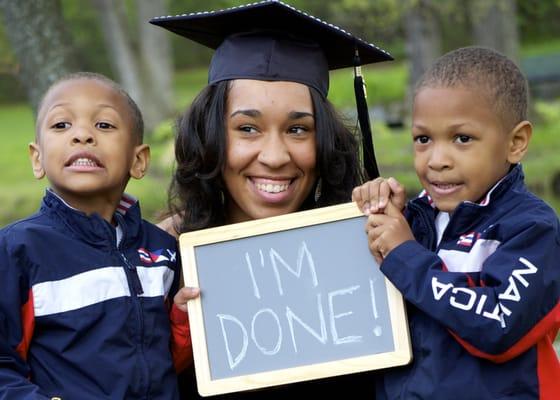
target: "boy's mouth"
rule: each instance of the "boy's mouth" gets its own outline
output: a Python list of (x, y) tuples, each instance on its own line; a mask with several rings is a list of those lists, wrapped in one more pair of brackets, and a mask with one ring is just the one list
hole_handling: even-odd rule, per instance
[(433, 181), (429, 182), (433, 192), (438, 195), (442, 196), (443, 195), (449, 195), (456, 192), (458, 190), (459, 190), (462, 185), (457, 183), (453, 183), (437, 181)]
[(432, 182), (431, 184), (439, 189), (444, 190), (452, 189), (453, 188), (457, 186), (457, 184), (451, 183), (436, 182)]
[(103, 167), (103, 165), (98, 158), (94, 155), (90, 153), (86, 152), (81, 152), (73, 155), (69, 158), (65, 164), (68, 168), (70, 166), (79, 167)]

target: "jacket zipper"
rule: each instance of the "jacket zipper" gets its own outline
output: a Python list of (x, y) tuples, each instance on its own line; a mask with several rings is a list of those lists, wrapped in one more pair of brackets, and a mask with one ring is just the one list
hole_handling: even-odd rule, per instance
[(126, 257), (123, 252), (119, 251), (119, 254), (123, 261), (126, 267), (130, 273), (131, 280), (134, 291), (134, 293), (136, 296), (140, 295), (144, 293), (143, 290), (141, 282), (139, 278), (138, 273), (136, 268)]
[(116, 249), (125, 266), (126, 275), (130, 278), (129, 283), (132, 287), (131, 299), (136, 313), (139, 326), (138, 343), (137, 342), (141, 361), (141, 368), (143, 371), (146, 395), (148, 395), (150, 385), (149, 384), (149, 370), (147, 366), (147, 362), (144, 350), (144, 322), (142, 306), (138, 296), (144, 293), (143, 289), (136, 266), (128, 260), (121, 247), (121, 244), (125, 242), (126, 233), (124, 229), (124, 222), (122, 218), (117, 217), (118, 222), (122, 230), (122, 237)]

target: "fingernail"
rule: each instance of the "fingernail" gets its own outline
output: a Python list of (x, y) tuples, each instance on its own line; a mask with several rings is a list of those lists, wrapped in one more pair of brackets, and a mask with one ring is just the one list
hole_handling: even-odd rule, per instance
[(367, 215), (370, 213), (370, 204), (369, 202), (365, 202), (363, 208), (363, 213)]

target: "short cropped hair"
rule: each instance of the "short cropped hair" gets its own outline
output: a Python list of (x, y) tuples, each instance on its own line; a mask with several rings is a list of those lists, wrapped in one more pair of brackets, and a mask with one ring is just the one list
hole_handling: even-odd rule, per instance
[(503, 54), (488, 48), (473, 46), (456, 49), (440, 57), (425, 73), (416, 85), (415, 96), (423, 87), (442, 87), (462, 86), (481, 90), (483, 96), (488, 98), (506, 127), (512, 128), (520, 122), (527, 119), (528, 97), (528, 86), (526, 78), (514, 62)]
[[(144, 123), (141, 111), (136, 103), (121, 85), (102, 74), (91, 72), (77, 72), (67, 74), (56, 80), (42, 96), (37, 109), (39, 114), (42, 108), (45, 98), (50, 91), (61, 83), (74, 80), (95, 80), (105, 84), (111, 88), (117, 93), (124, 98), (131, 114), (133, 123), (133, 132), (136, 136), (139, 142), (142, 143), (144, 134)], [(36, 135), (38, 136), (40, 127), (36, 126)], [(37, 124), (40, 122), (37, 119)]]

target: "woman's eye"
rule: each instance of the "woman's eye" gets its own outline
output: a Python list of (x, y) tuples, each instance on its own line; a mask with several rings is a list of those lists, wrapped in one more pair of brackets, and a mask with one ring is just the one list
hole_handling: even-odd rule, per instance
[(305, 134), (308, 130), (308, 129), (302, 126), (294, 126), (289, 128), (289, 133), (297, 135), (301, 135)]
[(96, 122), (96, 127), (103, 130), (112, 129), (116, 128), (115, 127), (115, 126), (107, 122), (98, 122), (97, 124)]
[(52, 129), (60, 130), (67, 129), (71, 126), (71, 124), (67, 122), (57, 122), (52, 125), (51, 128)]
[(430, 140), (429, 136), (421, 135), (420, 136), (416, 136), (413, 141), (419, 144), (427, 144)]
[(241, 131), (247, 133), (256, 133), (257, 131), (255, 127), (247, 125), (244, 125), (237, 128)]

